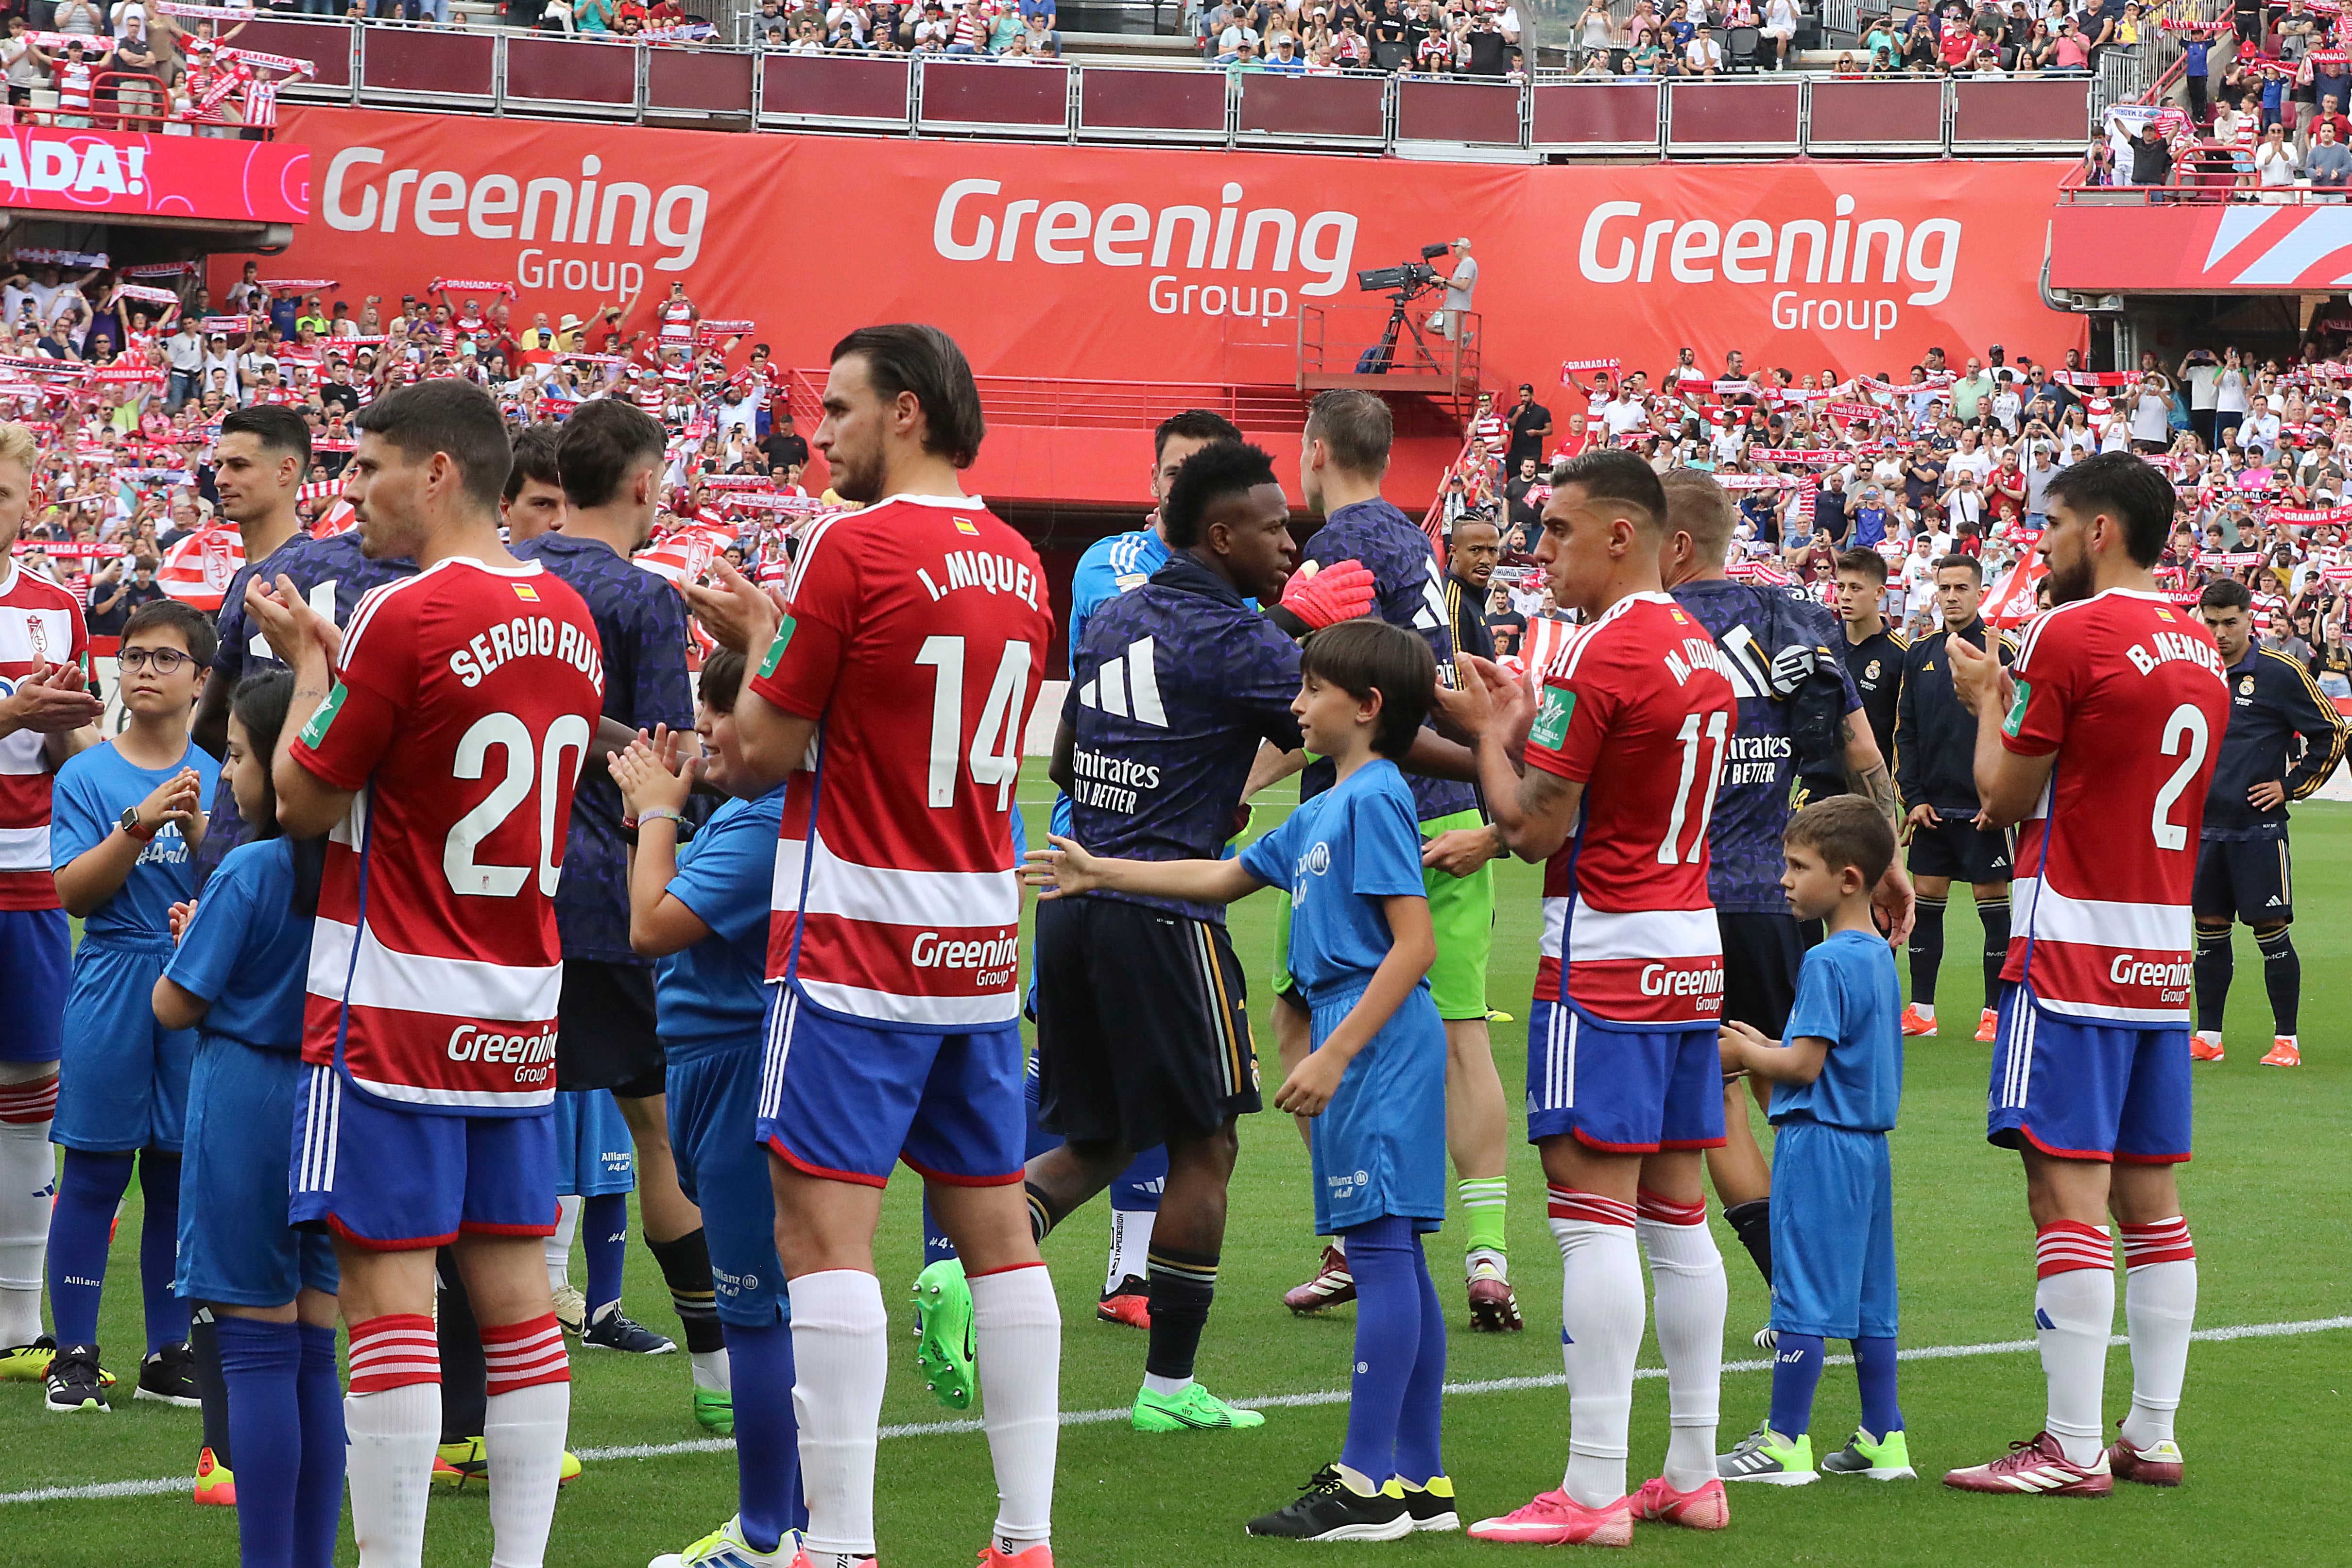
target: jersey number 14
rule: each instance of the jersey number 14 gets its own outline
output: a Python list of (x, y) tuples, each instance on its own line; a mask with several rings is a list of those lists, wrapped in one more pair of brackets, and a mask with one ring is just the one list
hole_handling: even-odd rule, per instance
[[(975, 787), (996, 787), (996, 810), (1007, 810), (1020, 766), (1024, 699), (1027, 691), (1032, 649), (1026, 641), (1004, 641), (976, 730), (970, 741), (968, 768)], [(965, 763), (962, 721), (965, 705), (966, 638), (935, 634), (926, 639), (913, 662), (933, 669), (934, 686), (927, 779), (928, 805), (941, 809), (953, 807), (959, 766)]]

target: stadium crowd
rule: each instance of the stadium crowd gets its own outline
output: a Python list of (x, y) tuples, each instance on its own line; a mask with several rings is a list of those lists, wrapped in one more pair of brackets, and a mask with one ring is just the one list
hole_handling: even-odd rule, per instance
[(1799, 581), (1825, 601), (1833, 597), (1836, 554), (1852, 547), (1877, 550), (1888, 562), (1887, 617), (1907, 634), (1933, 626), (1935, 564), (1955, 551), (1980, 560), (1996, 625), (2014, 627), (2034, 608), (2032, 547), (2044, 522), (2046, 486), (2074, 462), (2104, 451), (2137, 451), (2172, 476), (2179, 505), (2158, 577), (2185, 604), (2225, 577), (2250, 589), (2259, 638), (2305, 663), (2330, 695), (2352, 698), (2347, 648), (2347, 585), (2352, 585), (2352, 468), (2339, 454), (2352, 435), (2352, 367), (2339, 361), (2340, 337), (2324, 333), (2286, 360), (2199, 348), (2168, 367), (2150, 350), (2135, 371), (2086, 371), (2072, 350), (2057, 364), (1992, 348), (1952, 363), (1940, 350), (1899, 374), (1752, 368), (1740, 350), (1727, 351), (1720, 372), (1700, 366), (1692, 350), (1664, 371), (1625, 371), (1609, 361), (1570, 361), (1562, 380), (1581, 408), (1558, 423), (1522, 389), (1540, 423), (1489, 402), (1447, 486), (1437, 517), (1480, 515), (1499, 527), (1507, 557), (1487, 602), (1500, 637), (1515, 641), (1540, 605), (1541, 587), (1528, 565), (1555, 460), (1610, 444), (1638, 452), (1663, 475), (1685, 466), (1709, 472), (1739, 500), (1734, 572), (1764, 581)]

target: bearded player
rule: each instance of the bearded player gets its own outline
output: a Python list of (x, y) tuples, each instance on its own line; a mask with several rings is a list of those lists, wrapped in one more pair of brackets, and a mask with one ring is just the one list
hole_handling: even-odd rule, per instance
[[(2167, 475), (2135, 455), (2113, 452), (2074, 464), (2051, 483), (2042, 538), (2053, 607), (2029, 628), (2011, 672), (1960, 638), (1948, 640), (1956, 693), (1976, 719), (1975, 783), (1990, 826), (2018, 825), (2012, 928), (1992, 1061), (1989, 1140), (2021, 1153), (2036, 1239), (2035, 1320), (2049, 1396), (2043, 1430), (2002, 1458), (1948, 1473), (1946, 1483), (1965, 1490), (2070, 1496), (2106, 1496), (2116, 1479), (2178, 1486), (2184, 1464), (2173, 1433), (2197, 1298), (2196, 1257), (2177, 1190), (2175, 1166), (2190, 1158), (2191, 898), (2204, 806), (2230, 712), (2221, 659), (2206, 627), (2156, 590), (2152, 573), (2171, 527), (2176, 497)], [(2134, 1395), (2116, 1444), (2103, 1448), (2103, 1382), (2115, 1303), (2110, 1214), (2122, 1231)]]
[(779, 1255), (788, 1283), (796, 1385), (742, 1394), (795, 1401), (809, 1521), (803, 1549), (813, 1568), (856, 1568), (875, 1556), (873, 1490), (889, 1332), (872, 1254), (886, 1180), (901, 1159), (923, 1176), (930, 1207), (963, 1263), (1000, 1510), (981, 1560), (985, 1568), (1051, 1568), (1050, 1515), (1057, 1448), (1061, 1318), (1023, 1190), (1025, 1121), (1018, 969), (1019, 890), (1010, 826), (1024, 728), (1054, 629), (1041, 568), (1032, 547), (960, 486), (985, 433), (976, 387), (963, 353), (936, 328), (896, 324), (856, 330), (835, 347), (815, 444), (827, 456), (835, 490), (865, 509), (818, 523), (803, 539), (788, 582), (786, 613), (731, 569), (688, 596), (714, 637), (761, 659), (734, 711), (747, 771), (767, 787), (788, 779), (770, 937), (768, 1036), (757, 1134), (769, 1150)]
[(364, 410), (346, 488), (370, 559), (414, 558), (418, 574), (369, 592), (341, 634), (286, 579), (248, 587), (246, 610), (298, 680), (273, 769), (280, 824), (292, 835), (331, 836), (314, 935), (306, 1027), (307, 1105), (295, 1134), (294, 1221), (326, 1226), (334, 1238), (350, 1332), (349, 1482), (362, 1568), (417, 1563), (440, 1422), (439, 1366), (432, 1318), (436, 1248), (451, 1245), (480, 1324), (488, 1371), (485, 1437), (496, 1563), (534, 1568), (544, 1559), (569, 1414), (569, 1364), (550, 1298), (541, 1241), (555, 1226), (554, 1044), (562, 972), (553, 904), (574, 785), (601, 712), (604, 675), (594, 622), (578, 595), (538, 564), (517, 562), (498, 538), (499, 502), (511, 458), (497, 403), (468, 382), (443, 379), (391, 392)]

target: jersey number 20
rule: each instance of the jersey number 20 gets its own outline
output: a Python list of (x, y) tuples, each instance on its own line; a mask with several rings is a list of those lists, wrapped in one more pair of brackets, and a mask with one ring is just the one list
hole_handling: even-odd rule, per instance
[[(542, 744), (536, 745), (525, 721), (510, 712), (495, 712), (480, 716), (458, 740), (452, 774), (458, 780), (485, 778), (489, 753), (493, 747), (504, 751), (505, 773), (489, 795), (452, 826), (445, 842), (444, 871), (454, 894), (509, 899), (520, 892), (535, 868), (541, 894), (552, 897), (559, 883), (557, 814), (563, 789), (578, 778), (592, 736), (588, 721), (577, 714), (562, 714), (550, 725)], [(541, 832), (535, 867), (481, 863), (475, 858), (479, 848), (535, 791)]]

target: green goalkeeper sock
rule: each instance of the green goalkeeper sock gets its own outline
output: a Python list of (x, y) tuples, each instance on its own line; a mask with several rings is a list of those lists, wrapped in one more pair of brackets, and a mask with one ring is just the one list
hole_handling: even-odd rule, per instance
[(1491, 1263), (1499, 1272), (1507, 1272), (1507, 1186), (1506, 1177), (1461, 1179), (1457, 1184), (1457, 1195), (1464, 1217), (1465, 1230), (1465, 1268), (1475, 1270), (1481, 1262)]

